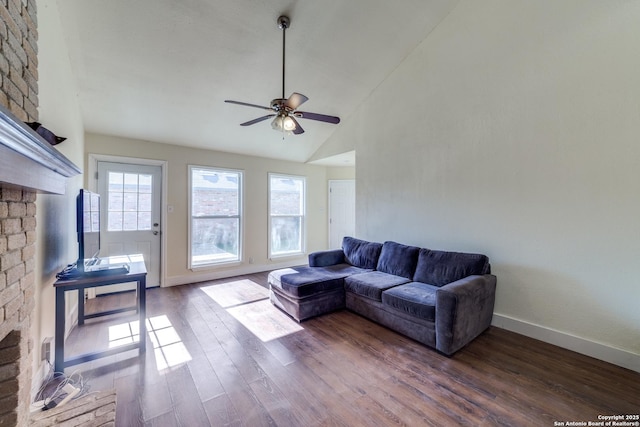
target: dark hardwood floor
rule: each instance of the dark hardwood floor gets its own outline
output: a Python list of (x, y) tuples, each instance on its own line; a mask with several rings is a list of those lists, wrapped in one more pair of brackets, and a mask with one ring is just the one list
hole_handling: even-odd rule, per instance
[[(223, 284), (240, 280), (266, 287), (266, 272), (242, 277), (147, 291), (147, 316), (152, 325), (145, 355), (139, 358), (136, 350), (65, 369), (65, 374), (80, 373), (93, 391), (117, 389), (117, 426), (376, 426), (462, 426), (553, 426), (555, 422), (598, 421), (598, 415), (640, 414), (640, 374), (532, 339), (493, 327), (451, 358), (345, 310), (296, 324), (264, 300), (264, 292), (253, 292), (250, 286), (221, 305), (212, 298), (231, 289)], [(128, 322), (135, 321), (135, 315), (122, 314), (90, 321), (86, 326), (76, 327), (67, 341), (68, 355), (115, 345), (132, 334)], [(97, 310), (135, 298), (131, 293), (90, 299), (86, 311)], [(274, 339), (272, 334), (291, 332)]]

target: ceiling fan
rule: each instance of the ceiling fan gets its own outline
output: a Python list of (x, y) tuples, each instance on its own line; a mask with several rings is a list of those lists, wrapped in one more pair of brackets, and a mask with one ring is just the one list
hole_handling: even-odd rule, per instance
[(286, 30), (290, 25), (290, 19), (286, 16), (280, 16), (277, 21), (278, 26), (283, 32), (282, 76), (282, 98), (277, 98), (272, 100), (269, 106), (264, 106), (248, 103), (230, 100), (224, 100), (228, 103), (257, 108), (270, 111), (270, 114), (239, 124), (242, 126), (249, 126), (263, 121), (273, 117), (272, 128), (283, 133), (296, 135), (304, 133), (304, 129), (298, 124), (297, 118), (313, 120), (335, 124), (341, 122), (339, 117), (315, 113), (299, 111), (296, 109), (309, 99), (306, 96), (296, 92), (292, 93), (289, 98), (284, 98), (285, 92), (285, 36)]

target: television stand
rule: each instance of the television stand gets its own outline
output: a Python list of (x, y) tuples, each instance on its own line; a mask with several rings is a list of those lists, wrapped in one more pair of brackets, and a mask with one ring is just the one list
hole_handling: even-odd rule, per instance
[[(146, 351), (146, 269), (144, 260), (129, 263), (129, 270), (113, 274), (81, 274), (72, 278), (62, 278), (56, 281), (53, 285), (56, 291), (55, 325), (55, 357), (54, 370), (57, 375), (64, 372), (64, 368), (122, 352), (138, 348), (140, 356)], [(99, 317), (134, 310), (139, 314), (139, 341), (107, 350), (83, 354), (65, 359), (64, 349), (65, 341), (65, 321), (66, 315), (65, 292), (77, 290), (78, 294), (78, 326), (84, 325), (85, 319)], [(84, 310), (84, 289), (123, 283), (137, 282), (137, 292), (136, 305), (85, 315)]]

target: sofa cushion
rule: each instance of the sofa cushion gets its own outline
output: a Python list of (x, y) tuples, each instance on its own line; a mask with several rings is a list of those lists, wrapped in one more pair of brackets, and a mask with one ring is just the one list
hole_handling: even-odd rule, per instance
[(346, 262), (343, 250), (339, 249), (330, 250), (318, 251), (312, 253), (308, 255), (308, 262), (310, 267), (321, 267), (328, 266), (345, 263)]
[(399, 311), (424, 320), (435, 322), (435, 311), (437, 286), (427, 284), (418, 282), (412, 282), (389, 289), (382, 293), (382, 304)]
[(339, 264), (337, 265), (322, 267), (298, 267), (276, 270), (270, 273), (268, 280), (270, 285), (278, 288), (287, 295), (294, 298), (302, 298), (342, 288), (344, 287), (344, 278), (350, 275), (368, 271), (348, 264)]
[(392, 241), (388, 241), (383, 244), (380, 256), (377, 265), (376, 270), (394, 275), (405, 277), (405, 278), (412, 279), (415, 271), (420, 248), (401, 244)]
[(374, 242), (370, 242), (347, 236), (344, 236), (342, 246), (345, 256), (345, 258), (348, 263), (357, 267), (368, 269), (375, 269), (378, 262), (378, 259), (382, 248), (382, 244)]
[(471, 275), (480, 275), (490, 273), (490, 266), (487, 256), (479, 254), (451, 252), (431, 250), (422, 248), (419, 253), (416, 270), (412, 280), (418, 282), (422, 282), (440, 287), (455, 281)]
[(378, 271), (374, 271), (365, 273), (353, 275), (345, 278), (345, 290), (377, 301), (381, 301), (381, 293), (387, 289), (409, 282), (409, 280), (405, 278)]

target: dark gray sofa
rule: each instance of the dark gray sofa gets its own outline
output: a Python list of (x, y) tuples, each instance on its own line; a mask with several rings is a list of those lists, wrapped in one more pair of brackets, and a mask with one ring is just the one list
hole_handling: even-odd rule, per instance
[(345, 237), (343, 241), (342, 249), (316, 252), (309, 255), (309, 266), (277, 270), (269, 273), (270, 301), (298, 321), (340, 309), (346, 308), (429, 346), (447, 355), (451, 355), (474, 339), (490, 325), (495, 301), (496, 277), (491, 274), (489, 260), (485, 255), (431, 250), (388, 241), (383, 244)]

